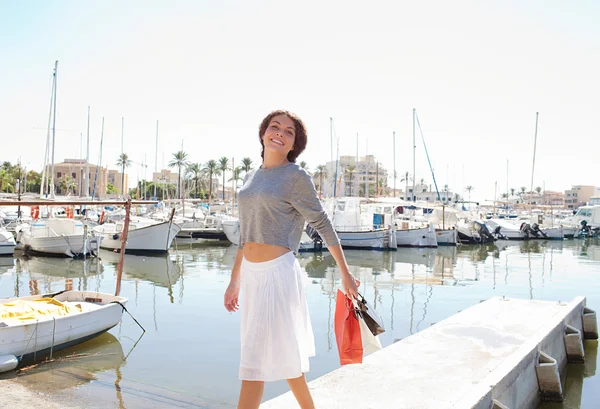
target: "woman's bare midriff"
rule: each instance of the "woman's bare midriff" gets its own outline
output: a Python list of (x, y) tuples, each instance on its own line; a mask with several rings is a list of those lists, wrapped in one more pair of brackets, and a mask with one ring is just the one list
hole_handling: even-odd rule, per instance
[(291, 251), (289, 248), (282, 246), (267, 244), (252, 242), (248, 242), (243, 244), (243, 252), (244, 258), (250, 262), (262, 262), (272, 260), (281, 256)]

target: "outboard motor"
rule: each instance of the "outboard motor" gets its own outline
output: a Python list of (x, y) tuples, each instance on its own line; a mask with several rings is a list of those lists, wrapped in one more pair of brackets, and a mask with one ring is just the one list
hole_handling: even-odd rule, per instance
[(584, 237), (590, 237), (592, 234), (592, 229), (588, 225), (586, 220), (582, 220), (581, 223), (581, 228), (579, 234), (580, 235)]
[(500, 239), (505, 240), (508, 238), (502, 234), (501, 231), (501, 226), (498, 226), (494, 229), (493, 234), (496, 238), (496, 239)]
[(532, 227), (533, 234), (537, 237), (548, 237), (548, 235), (540, 229), (538, 224), (537, 223), (533, 223), (531, 227)]
[(520, 227), (520, 230), (524, 236), (525, 239), (529, 239), (531, 234), (532, 235), (533, 235), (533, 231), (530, 225), (530, 224), (523, 222)]
[(494, 241), (495, 239), (493, 235), (492, 235), (487, 227), (484, 223), (476, 221), (473, 222), (473, 227), (475, 231), (479, 234), (481, 242), (485, 242)]

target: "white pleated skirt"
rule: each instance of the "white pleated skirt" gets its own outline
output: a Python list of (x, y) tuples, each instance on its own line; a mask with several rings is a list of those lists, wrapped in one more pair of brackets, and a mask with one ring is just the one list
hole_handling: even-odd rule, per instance
[(291, 251), (277, 258), (264, 262), (250, 262), (243, 258), (241, 266), (241, 288), (240, 301), (241, 323), (241, 358), (239, 376), (240, 380), (271, 381), (296, 378), (309, 371), (309, 357), (315, 356), (315, 345), (305, 292), (307, 277)]

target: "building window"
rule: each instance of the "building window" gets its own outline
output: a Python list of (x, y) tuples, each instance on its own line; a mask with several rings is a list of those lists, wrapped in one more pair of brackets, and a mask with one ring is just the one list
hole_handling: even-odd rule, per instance
[(74, 171), (72, 174), (72, 178), (75, 179), (76, 179), (76, 174)]
[(63, 175), (62, 174), (61, 172), (57, 172), (57, 178), (59, 178)]

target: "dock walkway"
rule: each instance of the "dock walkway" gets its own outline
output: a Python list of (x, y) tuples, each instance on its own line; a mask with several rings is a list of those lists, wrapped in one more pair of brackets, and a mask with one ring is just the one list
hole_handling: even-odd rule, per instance
[[(559, 374), (569, 362), (580, 362), (584, 360), (582, 338), (598, 338), (595, 312), (585, 307), (585, 297), (577, 297), (570, 303), (497, 298), (493, 298), (471, 307), (432, 326), (366, 357), (361, 365), (346, 365), (309, 383), (317, 407), (331, 409), (484, 409), (523, 409), (536, 408), (542, 399), (559, 400), (563, 397)], [(262, 404), (261, 409), (287, 409), (297, 407), (293, 395), (289, 392)]]

